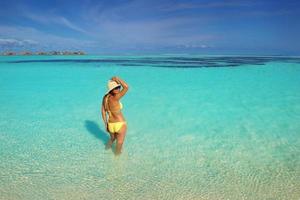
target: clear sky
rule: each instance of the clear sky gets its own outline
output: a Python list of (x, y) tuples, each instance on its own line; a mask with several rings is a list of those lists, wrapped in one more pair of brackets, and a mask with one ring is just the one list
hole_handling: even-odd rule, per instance
[(177, 0), (97, 0), (66, 1), (58, 0), (26, 0), (22, 1), (14, 0), (0, 0), (0, 51), (9, 50), (25, 50), (40, 51), (59, 50), (83, 50), (89, 53), (111, 54), (150, 53), (189, 53), (212, 54), (269, 54), (300, 55), (300, 1), (294, 0), (260, 0), (251, 0), (247, 1), (239, 0), (230, 0), (226, 1), (214, 0), (183, 1)]

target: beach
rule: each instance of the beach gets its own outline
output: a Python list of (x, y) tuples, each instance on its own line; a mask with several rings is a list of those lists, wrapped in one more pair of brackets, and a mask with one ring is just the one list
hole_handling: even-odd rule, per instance
[[(6, 200), (47, 199), (292, 199), (300, 199), (300, 92), (300, 57), (249, 56), (148, 55), (142, 56), (111, 56), (84, 55), (80, 56), (0, 56), (0, 137), (1, 141), (0, 174), (0, 199)], [(109, 137), (103, 125), (100, 109), (107, 82), (112, 76), (119, 76), (127, 82), (130, 88), (127, 94), (121, 100), (124, 106), (123, 110), (128, 126), (123, 152), (118, 158), (111, 150), (105, 150), (105, 144)]]

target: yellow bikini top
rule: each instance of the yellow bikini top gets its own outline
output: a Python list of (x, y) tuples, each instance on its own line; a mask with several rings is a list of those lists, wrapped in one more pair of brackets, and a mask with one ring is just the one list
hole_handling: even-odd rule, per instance
[(119, 103), (120, 109), (114, 110), (109, 110), (108, 107), (109, 109), (108, 104), (108, 97), (106, 97), (106, 100), (105, 107), (107, 111), (107, 112), (111, 113), (112, 112), (119, 112), (123, 107), (122, 103), (120, 101)]

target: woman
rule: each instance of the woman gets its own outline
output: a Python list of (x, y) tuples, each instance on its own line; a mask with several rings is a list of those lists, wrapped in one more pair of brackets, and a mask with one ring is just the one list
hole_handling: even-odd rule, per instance
[[(101, 112), (102, 110), (102, 116), (106, 129), (109, 133), (110, 135), (110, 139), (107, 143), (106, 145), (106, 149), (110, 149), (111, 148), (114, 141), (117, 140), (117, 142), (115, 154), (118, 155), (121, 153), (122, 147), (124, 140), (127, 128), (126, 120), (125, 119), (121, 111), (122, 107), (122, 103), (118, 101), (125, 95), (128, 90), (128, 85), (121, 79), (117, 77), (112, 77), (108, 82), (108, 90), (104, 96), (103, 99)], [(108, 119), (107, 121), (107, 117), (106, 113), (108, 113)]]

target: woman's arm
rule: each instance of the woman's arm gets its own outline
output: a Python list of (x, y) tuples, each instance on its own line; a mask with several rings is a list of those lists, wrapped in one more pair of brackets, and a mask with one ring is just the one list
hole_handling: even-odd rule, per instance
[(106, 128), (107, 131), (107, 117), (105, 109), (105, 105), (103, 104), (105, 104), (105, 100), (106, 96), (104, 96), (103, 99), (101, 109), (102, 117), (104, 125)]
[(111, 81), (112, 80), (117, 82), (117, 83), (121, 84), (121, 85), (123, 88), (116, 96), (117, 99), (119, 99), (125, 95), (129, 88), (128, 84), (124, 81), (118, 77), (112, 77)]

